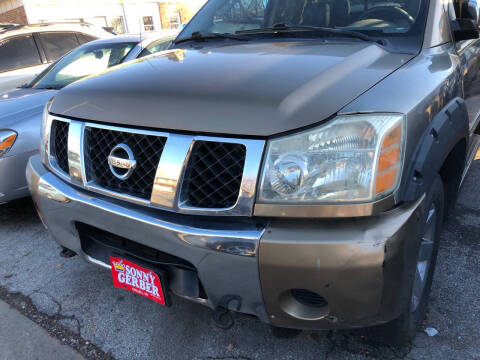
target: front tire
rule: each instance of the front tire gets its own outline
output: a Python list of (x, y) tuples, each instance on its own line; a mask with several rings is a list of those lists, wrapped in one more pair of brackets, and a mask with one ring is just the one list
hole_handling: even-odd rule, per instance
[(412, 281), (410, 291), (410, 301), (405, 311), (396, 319), (389, 323), (372, 328), (370, 334), (374, 339), (380, 342), (392, 345), (401, 346), (413, 340), (421, 324), (425, 317), (437, 258), (444, 215), (445, 200), (444, 195), (444, 187), (441, 179), (438, 174), (426, 196), (424, 204), (423, 231), (418, 248), (415, 275)]

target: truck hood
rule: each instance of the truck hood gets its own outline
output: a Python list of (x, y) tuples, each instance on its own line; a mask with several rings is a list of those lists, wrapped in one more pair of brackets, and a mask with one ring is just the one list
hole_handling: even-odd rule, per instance
[(200, 46), (186, 50), (177, 49), (123, 64), (103, 74), (80, 81), (61, 90), (53, 102), (51, 112), (59, 115), (102, 122), (167, 130), (236, 135), (267, 136), (293, 130), (319, 122), (332, 115), (411, 59), (413, 55), (389, 53), (377, 45), (369, 43), (328, 43), (317, 41), (292, 42), (246, 43), (210, 48)]
[(11, 91), (0, 93), (0, 128), (5, 128), (10, 127), (14, 124), (25, 119), (34, 116), (40, 115), (40, 119), (45, 105), (51, 97), (52, 97), (59, 91), (55, 90), (49, 90), (25, 88), (26, 89), (20, 88)]

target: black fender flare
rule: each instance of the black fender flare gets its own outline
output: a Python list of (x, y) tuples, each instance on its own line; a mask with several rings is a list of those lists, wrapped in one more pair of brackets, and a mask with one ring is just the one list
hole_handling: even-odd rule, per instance
[(407, 178), (402, 184), (399, 194), (399, 201), (415, 201), (426, 192), (441, 169), (446, 159), (456, 145), (463, 139), (467, 141), (469, 133), (469, 127), (468, 114), (465, 102), (462, 98), (455, 98), (446, 105), (434, 118), (424, 133), (419, 143), (409, 164), (407, 164)]

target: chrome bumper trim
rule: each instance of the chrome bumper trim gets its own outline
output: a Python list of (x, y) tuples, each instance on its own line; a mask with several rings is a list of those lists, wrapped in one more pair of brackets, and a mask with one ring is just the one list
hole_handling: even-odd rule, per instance
[(42, 164), (39, 156), (35, 156), (30, 159), (27, 169), (30, 190), (34, 193), (59, 203), (67, 203), (71, 202), (82, 203), (125, 218), (139, 221), (176, 234), (177, 238), (190, 245), (241, 256), (256, 257), (259, 240), (266, 229), (250, 229), (230, 230), (201, 228), (169, 222), (147, 213), (125, 207), (97, 197), (93, 197), (74, 188), (63, 181), (52, 173), (48, 172)]
[(186, 260), (194, 266), (207, 296), (205, 299), (186, 298), (214, 309), (218, 306), (225, 306), (224, 299), (233, 296), (241, 298), (241, 307), (235, 302), (230, 309), (257, 316), (264, 322), (268, 322), (260, 287), (257, 249), (265, 230), (251, 221), (237, 221), (236, 225), (219, 220), (200, 220), (196, 217), (173, 215), (167, 212), (133, 205), (110, 198), (87, 192), (66, 182), (51, 172), (42, 164), (39, 156), (35, 156), (30, 159), (27, 169), (27, 174), (33, 199), (54, 239), (61, 245), (76, 252), (83, 260), (109, 270), (106, 258), (99, 261), (83, 250), (81, 239), (76, 224), (83, 223), (133, 241), (137, 243)]
[(87, 261), (95, 265), (97, 265), (104, 268), (108, 270), (111, 270), (111, 265), (108, 264), (103, 262), (103, 261), (98, 260), (90, 256), (85, 254), (84, 256)]

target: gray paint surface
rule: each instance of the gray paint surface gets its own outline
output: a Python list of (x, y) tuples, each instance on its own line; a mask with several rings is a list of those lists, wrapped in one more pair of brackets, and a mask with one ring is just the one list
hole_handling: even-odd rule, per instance
[(16, 89), (0, 95), (0, 129), (10, 129), (15, 131), (19, 134), (13, 147), (5, 156), (0, 158), (0, 203), (25, 196), (29, 194), (24, 175), (26, 164), (29, 157), (38, 151), (42, 114), (45, 103), (59, 91), (52, 90), (20, 89)]
[(266, 136), (296, 129), (317, 123), (329, 117), (388, 75), (410, 60), (413, 55), (393, 54), (376, 45), (354, 41), (327, 43), (321, 40), (291, 42), (239, 43), (228, 45), (185, 50), (180, 48), (160, 55), (138, 60), (129, 66), (75, 83), (64, 89), (56, 96), (51, 109), (52, 113), (64, 116), (110, 123), (140, 126), (151, 128), (209, 133)]
[(40, 312), (52, 315), (58, 312), (70, 318), (54, 320), (58, 327), (65, 326), (119, 359), (316, 359), (464, 359), (478, 359), (480, 331), (480, 299), (480, 246), (478, 242), (480, 227), (480, 193), (477, 188), (480, 177), (480, 161), (476, 160), (466, 181), (456, 208), (444, 228), (428, 316), (421, 328), (435, 327), (440, 333), (432, 338), (420, 331), (412, 346), (396, 349), (373, 344), (356, 332), (332, 331), (325, 332), (309, 331), (294, 339), (279, 339), (272, 337), (269, 327), (254, 318), (235, 316), (235, 326), (229, 331), (218, 330), (211, 322), (209, 309), (175, 298), (172, 308), (164, 308), (142, 297), (112, 287), (110, 273), (78, 258), (65, 259), (58, 256), (59, 247), (41, 225), (30, 202), (24, 201), (0, 206), (0, 286), (5, 286), (9, 292), (17, 291), (31, 298)]

